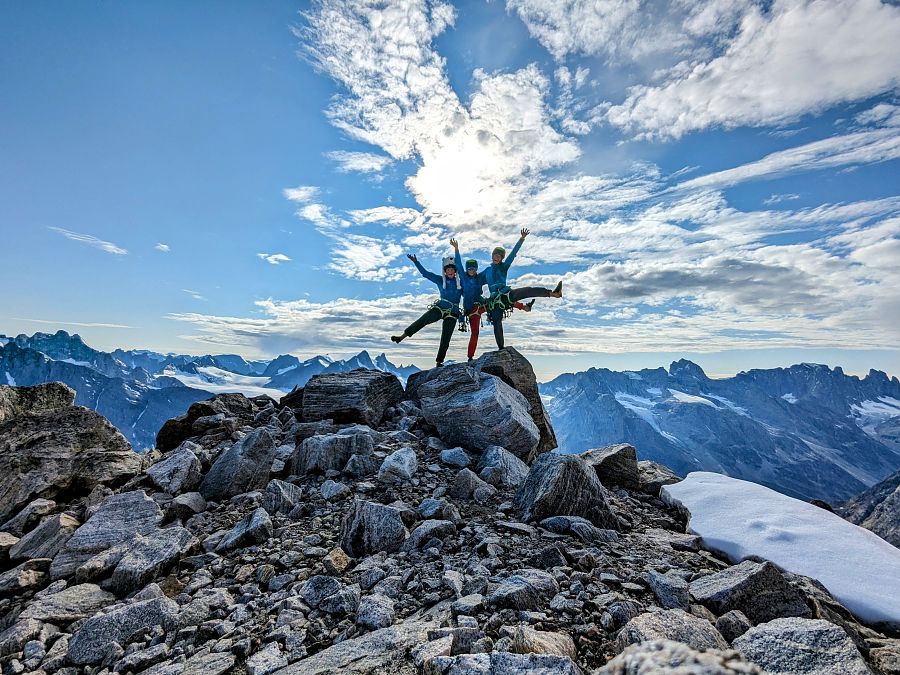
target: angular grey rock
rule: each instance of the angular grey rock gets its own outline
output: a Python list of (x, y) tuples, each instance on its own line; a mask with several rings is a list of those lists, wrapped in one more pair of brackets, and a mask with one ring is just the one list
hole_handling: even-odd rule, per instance
[[(216, 652), (208, 653), (201, 651), (185, 661), (183, 665), (177, 664), (175, 672), (171, 675), (225, 675), (233, 670), (236, 660), (235, 656), (226, 652)], [(169, 675), (164, 673), (154, 673), (148, 672), (144, 675)]]
[(51, 514), (55, 511), (57, 506), (55, 501), (39, 498), (34, 500), (22, 509), (12, 518), (8, 521), (0, 525), (0, 530), (19, 537), (26, 533), (35, 527), (43, 517)]
[(579, 456), (545, 453), (538, 458), (532, 466), (527, 478), (517, 491), (515, 498), (515, 505), (523, 522), (540, 521), (551, 516), (562, 515), (571, 515), (584, 517), (598, 527), (615, 530), (619, 529), (618, 520), (607, 501), (606, 492), (592, 468)]
[(338, 579), (332, 576), (320, 575), (315, 575), (307, 580), (302, 587), (301, 594), (305, 602), (314, 608), (318, 608), (321, 603), (327, 598), (332, 596), (339, 592), (344, 587)]
[(352, 507), (342, 521), (340, 540), (340, 547), (355, 559), (381, 551), (394, 551), (398, 550), (408, 534), (398, 509), (373, 502), (358, 500), (354, 500)]
[(552, 532), (560, 534), (570, 534), (576, 536), (587, 544), (598, 544), (619, 541), (618, 533), (614, 530), (598, 528), (586, 519), (578, 516), (552, 516), (541, 521), (539, 526)]
[(7, 532), (0, 531), (0, 565), (5, 566), (5, 564), (9, 559), (9, 552), (19, 541), (19, 537), (13, 535)]
[(255, 413), (253, 402), (242, 394), (236, 393), (225, 393), (204, 401), (195, 402), (189, 408), (186, 414), (166, 421), (157, 434), (156, 441), (156, 448), (162, 452), (167, 452), (176, 448), (185, 440), (198, 433), (193, 427), (194, 422), (201, 418), (224, 414), (227, 419), (234, 419), (237, 427), (244, 423), (251, 422)]
[(185, 528), (176, 526), (158, 530), (145, 536), (138, 534), (127, 544), (127, 550), (116, 566), (111, 579), (111, 589), (120, 595), (124, 595), (142, 587), (158, 575), (163, 572), (199, 543), (197, 539)]
[(456, 533), (456, 527), (454, 523), (448, 520), (425, 520), (415, 528), (401, 547), (401, 551), (409, 552), (418, 550), (427, 542), (432, 538), (443, 539), (451, 535)]
[(176, 496), (170, 503), (168, 507), (175, 517), (184, 520), (188, 519), (195, 514), (202, 513), (207, 510), (207, 502), (199, 492), (187, 492)]
[(742, 635), (753, 626), (748, 618), (739, 610), (731, 610), (716, 619), (715, 625), (717, 629), (730, 644), (734, 639)]
[(48, 576), (47, 571), (50, 561), (47, 559), (32, 559), (0, 574), (0, 597), (17, 594), (30, 589), (36, 589), (47, 584)]
[(496, 494), (497, 489), (484, 481), (468, 468), (464, 468), (458, 472), (448, 492), (450, 496), (456, 499), (465, 501), (474, 500), (479, 503), (484, 503)]
[(483, 373), (464, 364), (455, 364), (441, 369), (418, 387), (416, 391), (425, 419), (436, 428), (445, 442), (469, 448), (483, 449), (491, 445), (501, 445), (527, 463), (535, 456), (540, 440), (540, 432), (529, 414), (529, 403), (523, 395), (497, 377)]
[(414, 475), (418, 467), (417, 457), (415, 451), (410, 447), (402, 447), (386, 457), (379, 470), (377, 477), (379, 481), (387, 483), (401, 483), (410, 480)]
[(711, 623), (679, 609), (671, 609), (646, 612), (631, 619), (620, 632), (616, 640), (617, 651), (623, 651), (628, 645), (653, 640), (672, 640), (684, 643), (695, 649), (728, 649), (728, 644)]
[(59, 410), (68, 408), (74, 405), (76, 394), (74, 390), (60, 382), (51, 382), (38, 385), (21, 387), (0, 385), (0, 424), (17, 417), (25, 415)]
[(174, 453), (152, 465), (146, 472), (155, 485), (165, 492), (174, 496), (195, 489), (201, 480), (201, 463), (195, 454), (183, 444)]
[(646, 581), (663, 608), (688, 610), (690, 606), (690, 595), (688, 583), (685, 579), (670, 570), (664, 574), (651, 570), (643, 576)]
[(325, 499), (331, 501), (335, 501), (347, 497), (351, 492), (350, 488), (346, 485), (329, 479), (322, 484), (319, 491), (321, 496)]
[(374, 450), (374, 445), (371, 436), (364, 434), (341, 434), (318, 435), (313, 436), (302, 441), (296, 449), (292, 459), (291, 472), (297, 475), (305, 475), (312, 472), (324, 473), (330, 470), (340, 471), (345, 468), (352, 456), (359, 455), (365, 457), (371, 456)]
[(164, 597), (145, 601), (132, 603), (86, 620), (70, 639), (67, 659), (72, 663), (79, 665), (100, 663), (106, 655), (111, 641), (125, 646), (134, 635), (158, 625), (166, 629), (172, 626), (178, 611), (178, 604)]
[(659, 463), (647, 460), (643, 460), (638, 462), (640, 486), (641, 491), (654, 496), (658, 496), (660, 490), (663, 486), (673, 484), (683, 480), (669, 468)]
[(267, 512), (262, 508), (257, 508), (242, 519), (229, 531), (216, 547), (216, 552), (223, 552), (268, 541), (274, 534), (273, 524)]
[(102, 416), (86, 408), (73, 406), (60, 409), (18, 415), (0, 424), (0, 522), (5, 521), (36, 498), (54, 499), (58, 495), (85, 495), (98, 485), (117, 485), (123, 483), (141, 470), (141, 456), (133, 452), (125, 437)]
[(488, 603), (501, 608), (510, 608), (518, 610), (537, 610), (542, 608), (547, 601), (559, 592), (559, 586), (553, 576), (542, 570), (526, 568), (518, 570), (501, 582), (488, 598)]
[(620, 486), (630, 490), (637, 490), (640, 486), (640, 476), (635, 448), (628, 444), (616, 444), (600, 448), (588, 450), (579, 455), (596, 471), (599, 479), (604, 486)]
[(380, 466), (378, 459), (372, 455), (353, 454), (348, 460), (342, 471), (345, 475), (358, 479), (366, 478), (375, 474), (378, 470)]
[(426, 675), (581, 675), (582, 671), (569, 657), (543, 654), (517, 654), (509, 652), (496, 651), (491, 653), (467, 654), (452, 656), (437, 656), (428, 663), (425, 671)]
[(417, 515), (423, 519), (429, 519), (448, 520), (454, 523), (459, 523), (461, 519), (461, 515), (455, 505), (443, 498), (434, 498), (430, 497), (423, 500), (416, 510)]
[(674, 675), (763, 675), (761, 670), (755, 665), (748, 662), (735, 652), (731, 651), (725, 652), (711, 649), (700, 652), (682, 643), (669, 640), (651, 640), (629, 646), (620, 654), (594, 673), (594, 675), (657, 675), (663, 673)]
[(362, 599), (357, 610), (356, 625), (371, 630), (375, 630), (390, 626), (394, 623), (395, 617), (395, 611), (393, 599), (380, 594), (372, 594)]
[(483, 372), (496, 376), (521, 393), (529, 403), (531, 417), (540, 433), (540, 441), (536, 450), (538, 454), (550, 451), (557, 447), (557, 440), (551, 422), (550, 417), (545, 408), (538, 387), (532, 364), (513, 347), (508, 347), (502, 350), (486, 352), (475, 362), (476, 367)]
[(65, 625), (77, 620), (92, 617), (97, 611), (117, 601), (115, 595), (103, 590), (98, 586), (93, 584), (82, 584), (68, 587), (58, 592), (35, 598), (21, 614), (19, 618), (29, 618), (52, 623)]
[(106, 499), (97, 510), (72, 536), (54, 559), (50, 569), (51, 578), (57, 579), (72, 575), (78, 567), (96, 554), (124, 543), (128, 541), (137, 534), (146, 534), (156, 529), (162, 519), (162, 513), (157, 503), (141, 491), (135, 491), (117, 494)]
[(523, 654), (546, 654), (569, 657), (574, 660), (577, 656), (575, 645), (571, 637), (564, 633), (537, 630), (531, 627), (519, 625), (516, 629), (513, 637), (512, 652)]
[(733, 609), (740, 609), (752, 623), (759, 623), (782, 617), (811, 617), (811, 611), (799, 593), (771, 562), (760, 563), (750, 560), (746, 561), (713, 574), (698, 578), (690, 583), (690, 593), (695, 599), (718, 615), (723, 614)]
[(811, 675), (870, 675), (870, 670), (853, 642), (841, 628), (825, 620), (794, 618), (777, 619), (755, 626), (734, 640), (734, 648), (749, 660), (757, 664), (771, 675), (791, 675), (807, 673)]
[(900, 470), (847, 501), (840, 510), (841, 515), (851, 522), (868, 529), (896, 547), (900, 548)]
[(287, 515), (302, 498), (303, 494), (303, 489), (296, 485), (277, 479), (271, 479), (267, 485), (262, 506), (269, 513), (273, 515), (277, 513)]
[(270, 642), (250, 657), (246, 663), (246, 667), (248, 675), (267, 675), (283, 667), (288, 665), (288, 660), (282, 653), (278, 642)]
[(360, 587), (356, 585), (342, 586), (336, 593), (325, 598), (318, 604), (318, 609), (329, 614), (342, 615), (350, 614), (356, 612), (360, 602)]
[(262, 427), (251, 432), (220, 455), (210, 468), (199, 487), (199, 492), (208, 500), (220, 500), (246, 492), (263, 489), (267, 485), (276, 449), (276, 444), (268, 428)]
[(302, 406), (302, 416), (305, 421), (316, 421), (330, 419), (337, 423), (351, 423), (356, 422), (375, 427), (384, 419), (387, 409), (396, 404), (404, 398), (403, 388), (395, 375), (386, 372), (362, 369), (357, 369), (349, 372), (320, 374), (313, 376), (303, 389)]
[(44, 626), (43, 622), (33, 619), (23, 619), (17, 621), (8, 628), (0, 633), (0, 657), (4, 657), (17, 652), (21, 652), (27, 642), (38, 637), (41, 633)]
[(470, 458), (463, 448), (457, 447), (444, 449), (440, 453), (439, 458), (441, 462), (449, 466), (457, 468), (464, 468), (469, 466), (471, 462)]
[(477, 465), (476, 471), (482, 480), (497, 487), (514, 487), (520, 485), (527, 477), (529, 470), (527, 464), (501, 446), (494, 445), (486, 447)]
[(14, 560), (37, 558), (53, 558), (64, 546), (80, 525), (79, 521), (66, 513), (61, 513), (50, 517), (20, 539), (9, 551), (10, 558)]

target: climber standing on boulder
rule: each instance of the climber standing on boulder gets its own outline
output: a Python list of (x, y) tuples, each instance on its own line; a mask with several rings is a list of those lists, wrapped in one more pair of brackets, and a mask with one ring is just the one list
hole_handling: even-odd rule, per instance
[(444, 257), (442, 263), (443, 276), (427, 271), (420, 263), (414, 253), (406, 255), (415, 265), (422, 276), (436, 284), (440, 291), (440, 298), (430, 306), (424, 314), (406, 328), (402, 334), (391, 336), (391, 340), (398, 344), (404, 339), (413, 335), (427, 325), (442, 320), (442, 331), (436, 359), (436, 366), (442, 366), (447, 352), (452, 334), (460, 314), (460, 300), (462, 296), (462, 285), (457, 273), (457, 265), (451, 257)]
[[(479, 337), (481, 317), (486, 311), (486, 301), (481, 292), (486, 282), (484, 273), (479, 273), (477, 260), (469, 259), (465, 263), (465, 272), (461, 277), (463, 296), (463, 313), (460, 319), (460, 330), (464, 331), (467, 323), (470, 329), (470, 336), (467, 349), (467, 354), (469, 362), (473, 361)], [(462, 261), (457, 240), (453, 238), (450, 242), (455, 251), (455, 261), (458, 269), (463, 269)], [(534, 299), (529, 303), (515, 302), (513, 306), (523, 311), (530, 312), (534, 303)]]
[(492, 263), (485, 271), (485, 280), (488, 286), (490, 294), (486, 302), (488, 320), (492, 323), (496, 342), (499, 349), (504, 349), (503, 319), (510, 314), (516, 302), (526, 298), (549, 297), (562, 298), (562, 281), (552, 290), (540, 287), (525, 287), (513, 289), (507, 285), (507, 273), (520, 248), (526, 237), (530, 234), (530, 230), (523, 227), (520, 233), (520, 237), (507, 258), (505, 249), (500, 246), (495, 247), (492, 253)]

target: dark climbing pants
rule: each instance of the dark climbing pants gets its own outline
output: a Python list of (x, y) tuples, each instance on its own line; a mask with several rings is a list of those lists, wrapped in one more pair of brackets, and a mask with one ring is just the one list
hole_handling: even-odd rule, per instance
[[(436, 359), (436, 363), (443, 363), (449, 347), (450, 340), (455, 329), (458, 317), (452, 315), (443, 319), (442, 329), (440, 341)], [(408, 337), (413, 335), (426, 326), (441, 320), (444, 315), (442, 311), (435, 307), (433, 307), (428, 310), (420, 317), (406, 328), (404, 331)]]
[[(526, 298), (548, 297), (552, 297), (552, 290), (540, 287), (523, 287), (512, 289), (509, 294), (510, 298), (514, 303)], [(505, 345), (503, 327), (503, 317), (504, 311), (499, 308), (495, 308), (490, 314), (495, 339), (498, 349), (503, 349)]]

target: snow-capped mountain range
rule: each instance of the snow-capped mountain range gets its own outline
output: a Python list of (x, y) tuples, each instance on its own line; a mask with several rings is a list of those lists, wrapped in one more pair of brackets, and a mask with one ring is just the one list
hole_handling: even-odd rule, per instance
[(145, 350), (116, 350), (109, 353), (96, 350), (86, 345), (80, 336), (59, 331), (54, 334), (38, 333), (13, 337), (0, 335), (0, 384), (24, 386), (53, 381), (63, 381), (77, 392), (76, 403), (94, 409), (109, 419), (129, 440), (135, 449), (141, 451), (153, 447), (157, 431), (166, 420), (184, 413), (191, 403), (223, 392), (241, 392), (248, 396), (265, 394), (277, 399), (297, 386), (303, 386), (315, 374), (366, 368), (393, 372), (403, 381), (418, 369), (413, 366), (396, 366), (383, 354), (373, 358), (365, 351), (345, 360), (335, 360), (327, 356), (318, 356), (302, 361), (293, 355), (282, 355), (268, 361), (248, 361), (237, 355), (212, 355), (196, 356), (159, 353)]
[(846, 375), (842, 369), (813, 364), (744, 372), (728, 379), (709, 379), (698, 365), (682, 359), (665, 368), (620, 372), (593, 368), (585, 372), (562, 375), (540, 387), (563, 452), (576, 452), (624, 441), (636, 446), (641, 458), (662, 462), (683, 475), (696, 470), (712, 471), (759, 483), (800, 499), (820, 498), (837, 505), (900, 468), (900, 381), (874, 369), (864, 378)]

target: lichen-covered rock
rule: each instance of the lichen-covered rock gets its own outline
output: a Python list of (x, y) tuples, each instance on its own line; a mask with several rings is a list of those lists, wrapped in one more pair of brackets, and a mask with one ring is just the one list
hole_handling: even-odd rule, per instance
[(806, 673), (810, 675), (870, 675), (870, 670), (853, 642), (841, 628), (825, 620), (807, 619), (793, 617), (777, 619), (757, 625), (733, 641), (734, 648), (749, 660), (759, 665), (768, 675), (792, 675)]
[(374, 630), (387, 627), (392, 625), (395, 619), (395, 611), (393, 599), (380, 594), (372, 594), (362, 599), (357, 610), (356, 625), (364, 628)]
[(206, 499), (218, 500), (265, 487), (269, 481), (272, 463), (276, 453), (276, 444), (268, 428), (263, 427), (253, 431), (219, 455), (200, 484), (199, 491)]
[(403, 388), (396, 376), (386, 372), (362, 369), (357, 369), (349, 372), (320, 374), (313, 376), (303, 389), (302, 404), (302, 416), (305, 421), (316, 421), (330, 419), (337, 423), (350, 423), (357, 422), (373, 427), (378, 425), (384, 418), (387, 409), (401, 401), (404, 396)]
[(303, 492), (302, 488), (293, 484), (277, 479), (272, 479), (267, 485), (263, 502), (263, 508), (269, 513), (273, 515), (277, 513), (288, 514), (302, 498)]
[(174, 496), (195, 489), (201, 480), (201, 464), (194, 452), (183, 444), (173, 453), (167, 457), (155, 463), (147, 470), (147, 474), (158, 488)]
[(760, 563), (750, 560), (745, 561), (716, 573), (695, 579), (690, 585), (691, 596), (720, 616), (733, 609), (740, 609), (753, 624), (781, 617), (811, 617), (811, 612), (800, 594), (771, 562)]
[(69, 576), (83, 563), (95, 555), (131, 540), (136, 535), (150, 533), (158, 527), (162, 519), (162, 513), (158, 505), (141, 490), (114, 495), (106, 499), (89, 519), (77, 529), (54, 559), (50, 569), (51, 577), (57, 579)]
[(399, 510), (395, 508), (369, 501), (355, 500), (352, 506), (342, 522), (340, 540), (340, 547), (351, 556), (357, 558), (381, 551), (397, 551), (408, 535)]
[(620, 486), (630, 490), (637, 490), (640, 486), (640, 477), (635, 448), (628, 444), (616, 444), (583, 452), (580, 456), (595, 470), (599, 479), (604, 486)]
[(141, 460), (124, 437), (106, 418), (91, 410), (76, 405), (16, 415), (0, 423), (0, 522), (4, 522), (36, 498), (55, 499), (57, 495), (86, 495), (98, 485), (117, 485), (123, 483), (141, 470)]
[(415, 451), (410, 447), (402, 447), (389, 455), (383, 462), (378, 472), (378, 480), (387, 483), (400, 483), (410, 480), (414, 475), (418, 467), (417, 457)]
[(437, 656), (428, 663), (425, 671), (426, 675), (520, 675), (524, 674), (545, 675), (581, 675), (581, 669), (568, 657), (564, 656), (537, 654), (517, 654), (509, 652), (496, 651), (491, 653), (468, 654), (453, 656)]
[(536, 455), (541, 433), (530, 416), (528, 401), (524, 396), (498, 377), (481, 372), (464, 364), (455, 364), (440, 369), (417, 388), (416, 393), (425, 419), (438, 429), (441, 439), (446, 443), (470, 448), (483, 449), (491, 445), (501, 445), (527, 463)]
[(523, 522), (540, 521), (551, 516), (562, 515), (573, 515), (585, 518), (598, 527), (610, 529), (619, 529), (619, 523), (607, 500), (606, 493), (595, 472), (584, 460), (577, 456), (546, 453), (538, 458), (532, 466), (527, 478), (516, 493), (515, 504)]
[(52, 623), (65, 625), (77, 620), (90, 617), (106, 606), (112, 604), (117, 597), (94, 584), (87, 583), (67, 587), (56, 593), (47, 594), (35, 599), (21, 614), (20, 618), (29, 618)]
[(702, 651), (698, 651), (683, 643), (670, 640), (651, 640), (629, 646), (620, 654), (594, 673), (594, 675), (659, 675), (663, 673), (670, 675), (762, 675), (762, 671), (755, 665), (748, 662), (736, 652), (709, 649)]
[(529, 470), (527, 464), (501, 446), (492, 445), (485, 448), (476, 467), (476, 471), (481, 479), (488, 483), (497, 487), (512, 487), (520, 485), (527, 477)]
[(486, 352), (476, 360), (475, 365), (481, 371), (498, 377), (522, 394), (528, 402), (530, 407), (529, 412), (540, 433), (540, 440), (536, 451), (537, 455), (557, 448), (557, 441), (549, 415), (544, 406), (537, 384), (535, 373), (529, 361), (513, 346), (500, 350)]
[(194, 429), (194, 424), (198, 419), (222, 414), (226, 420), (235, 419), (238, 426), (246, 422), (252, 421), (255, 411), (252, 401), (242, 394), (236, 393), (224, 393), (207, 400), (192, 403), (186, 414), (169, 420), (163, 425), (157, 434), (156, 443), (156, 448), (162, 452), (167, 452), (176, 448), (184, 441), (200, 431)]
[(65, 409), (74, 405), (76, 394), (74, 390), (61, 382), (51, 382), (38, 385), (21, 387), (0, 385), (0, 424), (19, 416)]
[(622, 651), (629, 645), (651, 640), (672, 640), (684, 643), (695, 649), (728, 649), (728, 644), (709, 621), (699, 618), (680, 609), (670, 609), (646, 612), (635, 617), (626, 624), (617, 637), (616, 644), (618, 650)]
[(559, 592), (559, 586), (554, 577), (547, 572), (542, 570), (526, 568), (518, 570), (501, 582), (488, 598), (489, 603), (500, 608), (510, 608), (518, 610), (538, 610), (554, 596)]

